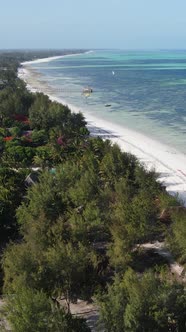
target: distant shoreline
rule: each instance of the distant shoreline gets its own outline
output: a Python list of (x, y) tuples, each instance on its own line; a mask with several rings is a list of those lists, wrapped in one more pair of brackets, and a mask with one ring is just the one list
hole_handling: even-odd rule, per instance
[[(113, 143), (117, 143), (123, 151), (128, 152), (133, 154), (145, 165), (148, 170), (153, 168), (160, 174), (159, 179), (166, 187), (168, 192), (173, 195), (178, 193), (184, 204), (186, 207), (186, 156), (183, 154), (170, 147), (160, 143), (142, 134), (126, 128), (95, 117), (89, 114), (88, 111), (83, 111), (83, 113), (87, 122), (87, 126), (90, 131), (91, 135), (110, 139)], [(52, 90), (49, 92), (45, 85), (38, 82), (36, 75), (31, 69), (29, 65), (36, 63), (40, 63), (52, 61), (60, 58), (80, 55), (80, 53), (40, 59), (22, 63), (22, 67), (19, 69), (18, 76), (25, 81), (29, 90), (36, 93), (38, 91), (48, 95), (50, 99), (69, 106), (69, 108), (74, 112), (82, 111), (74, 105), (68, 103), (62, 98), (56, 97), (54, 92)]]
[(74, 53), (62, 55), (57, 56), (53, 56), (45, 58), (37, 59), (29, 61), (22, 62), (21, 65), (25, 66), (26, 65), (37, 63), (43, 63), (52, 61), (60, 59), (64, 57), (76, 56), (84, 54), (87, 54), (93, 52), (92, 50), (88, 51), (87, 51), (79, 53)]

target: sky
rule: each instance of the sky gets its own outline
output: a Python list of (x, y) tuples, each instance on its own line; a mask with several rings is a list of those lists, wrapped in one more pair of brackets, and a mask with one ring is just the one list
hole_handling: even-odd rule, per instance
[(0, 0), (0, 49), (37, 48), (56, 48), (54, 49), (73, 48), (98, 49), (98, 48), (117, 49), (186, 49), (186, 0)]

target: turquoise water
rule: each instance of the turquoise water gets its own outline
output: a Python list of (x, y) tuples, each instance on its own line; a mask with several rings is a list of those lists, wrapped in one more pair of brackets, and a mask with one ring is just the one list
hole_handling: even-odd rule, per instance
[[(75, 105), (81, 110), (88, 110), (89, 113), (95, 116), (120, 125), (126, 127), (136, 130), (156, 139), (156, 140), (174, 147), (185, 154), (186, 120), (186, 51), (160, 51), (154, 52), (140, 51), (95, 51), (90, 53), (67, 57), (49, 62), (33, 64), (32, 67), (41, 73), (40, 80), (48, 83), (49, 87), (56, 96), (62, 98), (68, 102)], [(93, 92), (89, 97), (85, 97), (82, 93), (83, 89), (88, 86), (92, 88)], [(110, 107), (105, 107), (105, 104), (110, 104)]]

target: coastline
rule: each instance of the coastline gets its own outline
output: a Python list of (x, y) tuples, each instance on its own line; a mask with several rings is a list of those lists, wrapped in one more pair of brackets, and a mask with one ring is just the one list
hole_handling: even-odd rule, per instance
[[(154, 140), (138, 132), (132, 130), (90, 115), (88, 110), (82, 112), (87, 122), (87, 126), (92, 136), (99, 136), (106, 139), (106, 138), (110, 139), (113, 143), (117, 143), (120, 147), (122, 151), (128, 152), (133, 154), (144, 164), (147, 169), (153, 169), (160, 174), (159, 179), (166, 187), (167, 191), (172, 195), (178, 194), (184, 205), (186, 206), (186, 156), (172, 148)], [(55, 92), (47, 84), (39, 82), (37, 79), (37, 72), (33, 71), (30, 65), (36, 63), (46, 62), (69, 56), (76, 56), (79, 54), (73, 54), (69, 55), (66, 55), (41, 59), (22, 63), (22, 67), (18, 70), (18, 76), (25, 81), (29, 90), (33, 92), (42, 92), (48, 95), (50, 99), (69, 106), (73, 113), (81, 111), (78, 107), (66, 102), (63, 98), (55, 97)]]
[(80, 53), (74, 53), (66, 55), (54, 56), (45, 58), (37, 59), (30, 61), (26, 61), (21, 63), (21, 65), (24, 65), (22, 66), (36, 63), (43, 63), (52, 61), (60, 59), (64, 57), (68, 56), (68, 57), (81, 55), (83, 54), (87, 54), (92, 52), (94, 51), (89, 50), (91, 51), (87, 51)]

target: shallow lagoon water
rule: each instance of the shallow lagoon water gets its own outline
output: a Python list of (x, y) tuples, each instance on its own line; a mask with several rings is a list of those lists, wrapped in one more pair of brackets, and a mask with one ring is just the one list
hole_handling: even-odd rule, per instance
[[(47, 90), (52, 90), (52, 94), (63, 99), (68, 103), (76, 105), (81, 111), (85, 110), (97, 117), (138, 131), (176, 149), (182, 153), (186, 153), (185, 145), (186, 129), (186, 51), (165, 51), (149, 52), (145, 51), (141, 52), (129, 51), (94, 51), (94, 52), (73, 56), (66, 57), (48, 62), (42, 63), (33, 63), (32, 68), (38, 71), (41, 75), (39, 79), (47, 83)], [(87, 99), (82, 93), (83, 89), (88, 86), (93, 87), (93, 92)], [(105, 104), (111, 104), (111, 107), (105, 107)]]

